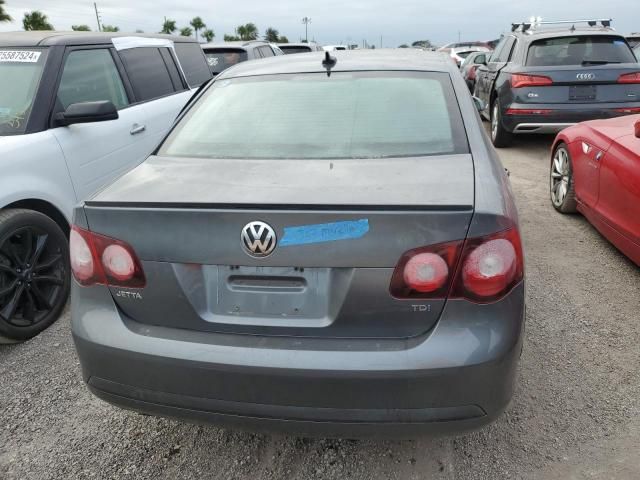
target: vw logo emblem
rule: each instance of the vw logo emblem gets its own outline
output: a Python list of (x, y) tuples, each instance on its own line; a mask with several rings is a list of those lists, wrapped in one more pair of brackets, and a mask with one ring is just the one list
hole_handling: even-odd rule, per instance
[(241, 240), (242, 246), (246, 253), (252, 257), (261, 258), (269, 256), (275, 249), (277, 242), (277, 237), (273, 228), (265, 222), (255, 221), (244, 226), (241, 233)]
[(594, 73), (580, 73), (576, 75), (576, 78), (579, 80), (593, 80), (596, 78)]

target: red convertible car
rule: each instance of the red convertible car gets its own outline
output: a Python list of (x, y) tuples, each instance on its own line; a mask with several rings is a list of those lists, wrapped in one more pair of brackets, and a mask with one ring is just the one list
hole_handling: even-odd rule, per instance
[(580, 212), (611, 242), (635, 263), (640, 265), (640, 115), (631, 115), (608, 120), (589, 121), (568, 128), (559, 133), (553, 145), (550, 178), (551, 199), (555, 208), (562, 213)]

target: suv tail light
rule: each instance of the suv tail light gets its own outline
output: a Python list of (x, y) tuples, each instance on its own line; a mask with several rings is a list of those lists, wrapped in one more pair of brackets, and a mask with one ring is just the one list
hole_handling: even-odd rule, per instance
[(524, 277), (524, 263), (520, 237), (516, 227), (492, 235), (447, 243), (413, 250), (403, 255), (395, 269), (389, 290), (396, 299), (431, 299), (462, 298), (477, 303), (491, 303), (499, 300), (512, 290)]
[(70, 235), (70, 255), (72, 271), (75, 278), (81, 285), (88, 286), (96, 284), (132, 288), (141, 288), (145, 286), (146, 280), (140, 263), (135, 253), (131, 247), (122, 241), (101, 235), (73, 226)]
[(517, 74), (511, 74), (511, 84), (513, 88), (518, 88), (540, 86), (548, 86), (553, 85), (553, 80), (548, 77), (539, 75)]
[(640, 84), (640, 72), (636, 72), (632, 73), (629, 73), (620, 75), (618, 79), (617, 83), (622, 84)]

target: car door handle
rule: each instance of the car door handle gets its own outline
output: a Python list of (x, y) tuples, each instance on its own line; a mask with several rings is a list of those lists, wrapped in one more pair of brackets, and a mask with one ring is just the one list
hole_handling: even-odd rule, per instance
[(144, 125), (134, 124), (131, 129), (130, 132), (131, 135), (135, 135), (143, 132), (146, 130), (146, 126)]

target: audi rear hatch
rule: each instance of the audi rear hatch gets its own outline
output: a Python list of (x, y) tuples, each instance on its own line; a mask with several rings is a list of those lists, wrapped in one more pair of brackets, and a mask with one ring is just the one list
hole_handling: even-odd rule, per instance
[(520, 67), (511, 74), (511, 84), (514, 89), (515, 103), (528, 104), (565, 104), (569, 105), (592, 104), (627, 104), (640, 102), (640, 68), (631, 50), (622, 37), (595, 35), (580, 35), (539, 40), (532, 43), (529, 48), (525, 67)]

